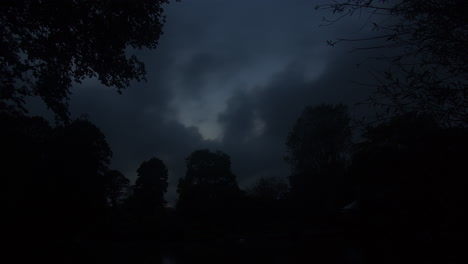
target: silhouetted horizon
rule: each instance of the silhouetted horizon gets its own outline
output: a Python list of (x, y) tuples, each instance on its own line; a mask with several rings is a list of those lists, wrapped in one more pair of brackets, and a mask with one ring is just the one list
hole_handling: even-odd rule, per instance
[(0, 148), (5, 187), (3, 193), (6, 260), (12, 257), (16, 263), (224, 263), (462, 263), (466, 204), (464, 174), (468, 148), (467, 49), (467, 2), (462, 0), (374, 0), (301, 1), (265, 0), (236, 1), (138, 0), (130, 1), (84, 0), (25, 0), (0, 2)]

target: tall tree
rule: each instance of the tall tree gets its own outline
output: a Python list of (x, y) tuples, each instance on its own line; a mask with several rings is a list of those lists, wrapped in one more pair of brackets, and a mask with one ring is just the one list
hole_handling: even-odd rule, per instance
[(105, 173), (104, 181), (105, 179), (106, 197), (108, 201), (113, 208), (117, 207), (119, 202), (127, 192), (130, 187), (130, 183), (129, 179), (124, 176), (120, 171), (116, 170), (110, 170)]
[(339, 200), (341, 188), (343, 187), (345, 170), (347, 165), (348, 153), (351, 141), (351, 135), (350, 118), (346, 105), (320, 105), (315, 107), (307, 107), (296, 122), (287, 139), (288, 153), (285, 160), (291, 165), (292, 171), (290, 179), (291, 192), (299, 204), (307, 204), (314, 207), (318, 210), (323, 209), (331, 209), (336, 206)]
[(332, 45), (342, 41), (351, 41), (361, 43), (356, 50), (384, 49), (388, 55), (389, 71), (378, 74), (377, 96), (371, 98), (371, 102), (386, 107), (388, 111), (392, 110), (398, 114), (413, 113), (429, 114), (442, 121), (447, 125), (468, 125), (468, 64), (465, 56), (468, 52), (468, 21), (465, 16), (468, 9), (468, 2), (463, 0), (342, 0), (317, 6), (318, 9), (331, 11), (339, 17), (326, 21), (333, 23), (345, 17), (358, 13), (362, 16), (366, 16), (367, 21), (372, 24), (373, 34), (366, 38), (360, 39), (339, 39), (328, 43)]
[(60, 120), (68, 120), (68, 97), (73, 83), (79, 83), (86, 78), (96, 77), (104, 85), (117, 88), (119, 93), (130, 84), (131, 80), (145, 80), (145, 66), (135, 55), (129, 55), (129, 50), (146, 48), (153, 49), (157, 47), (165, 20), (162, 6), (170, 0), (137, 0), (133, 1), (83, 0), (46, 1), (40, 0), (28, 0), (14, 1), (10, 0), (0, 2), (0, 109), (18, 113), (25, 112), (24, 101), (25, 96), (39, 96)]
[(104, 182), (104, 173), (107, 169), (111, 152), (103, 134), (94, 124), (84, 119), (78, 119), (65, 126), (51, 128), (45, 119), (38, 117), (17, 117), (2, 113), (1, 122), (4, 128), (1, 132), (3, 167), (7, 184), (5, 190), (7, 205), (7, 210), (13, 210), (8, 216), (13, 219), (12, 232), (20, 233), (24, 232), (25, 237), (35, 234), (42, 236), (46, 235), (52, 240), (59, 237), (68, 238), (73, 234), (82, 233), (96, 227), (99, 222), (100, 213), (106, 206)]
[(76, 211), (75, 207), (85, 210), (102, 208), (106, 206), (106, 195), (104, 179), (112, 153), (104, 135), (97, 126), (85, 119), (78, 119), (65, 126), (60, 126), (55, 129), (51, 145), (50, 166), (55, 178), (54, 181), (57, 188), (52, 192), (56, 192), (61, 197), (57, 201), (63, 206)]
[(182, 209), (192, 209), (196, 208), (201, 209), (210, 209), (228, 207), (233, 203), (239, 194), (239, 188), (237, 184), (236, 176), (231, 171), (231, 164), (230, 157), (226, 154), (220, 151), (212, 152), (207, 149), (193, 151), (186, 159), (187, 172), (185, 178), (180, 179), (177, 191), (179, 194), (178, 207)]
[(49, 185), (48, 178), (50, 173), (47, 169), (50, 152), (50, 139), (53, 129), (45, 119), (41, 117), (18, 117), (5, 113), (0, 113), (0, 123), (2, 128), (0, 131), (0, 154), (2, 162), (2, 169), (4, 172), (4, 189), (2, 193), (5, 195), (6, 207), (10, 209), (15, 208), (32, 208), (41, 206), (45, 202), (44, 197)]
[(353, 158), (351, 173), (359, 188), (359, 203), (362, 214), (360, 219), (366, 223), (363, 230), (363, 242), (370, 244), (371, 251), (377, 252), (373, 244), (378, 239), (390, 240), (402, 250), (405, 257), (412, 262), (444, 262), (448, 257), (444, 255), (449, 252), (455, 263), (462, 258), (463, 250), (458, 251), (457, 237), (467, 219), (463, 207), (466, 202), (464, 194), (467, 186), (463, 174), (468, 146), (468, 130), (464, 128), (443, 128), (431, 117), (415, 114), (407, 114), (368, 128), (364, 136), (365, 140), (356, 146)]
[(286, 182), (282, 178), (272, 177), (262, 177), (256, 181), (254, 185), (249, 189), (247, 191), (248, 194), (255, 199), (260, 201), (271, 202), (278, 201), (286, 198), (288, 191), (288, 186)]
[(152, 215), (156, 214), (162, 210), (166, 204), (164, 196), (167, 190), (168, 182), (168, 169), (162, 160), (155, 157), (143, 162), (137, 170), (138, 177), (133, 188), (136, 206), (143, 214)]
[(2, 128), (0, 132), (1, 144), (2, 168), (6, 184), (3, 194), (6, 202), (4, 214), (8, 229), (5, 235), (12, 245), (21, 245), (20, 250), (24, 251), (25, 247), (24, 240), (33, 240), (39, 237), (48, 237), (44, 241), (34, 246), (35, 250), (45, 252), (50, 248), (55, 248), (64, 241), (78, 235), (83, 236), (95, 234), (104, 225), (103, 213), (106, 205), (103, 175), (107, 168), (111, 152), (105, 138), (99, 129), (86, 119), (78, 119), (65, 126), (52, 128), (45, 119), (40, 117), (14, 116), (0, 113), (0, 121)]

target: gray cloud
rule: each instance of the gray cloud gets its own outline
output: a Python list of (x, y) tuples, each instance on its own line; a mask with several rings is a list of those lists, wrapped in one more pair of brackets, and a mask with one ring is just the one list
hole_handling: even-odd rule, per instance
[(356, 69), (355, 64), (362, 59), (362, 55), (347, 53), (348, 48), (330, 48), (325, 45), (326, 39), (357, 32), (360, 23), (352, 21), (329, 27), (319, 27), (323, 15), (314, 11), (315, 1), (299, 0), (289, 1), (277, 0), (221, 1), (208, 0), (174, 2), (166, 8), (168, 21), (157, 51), (137, 51), (137, 55), (145, 62), (148, 75), (148, 83), (135, 83), (120, 96), (112, 89), (104, 87), (92, 80), (74, 88), (70, 106), (72, 114), (76, 117), (84, 113), (104, 132), (114, 152), (111, 167), (120, 170), (132, 180), (136, 178), (136, 170), (141, 162), (155, 156), (164, 160), (170, 171), (169, 191), (166, 197), (171, 203), (175, 202), (177, 180), (185, 174), (184, 158), (197, 148), (219, 149), (231, 155), (233, 168), (242, 186), (250, 184), (258, 177), (268, 175), (285, 177), (289, 174), (287, 165), (283, 160), (286, 136), (305, 105), (324, 103), (343, 103), (352, 104), (365, 98), (369, 93), (369, 88), (349, 82), (356, 79), (363, 82), (369, 78), (366, 68)]

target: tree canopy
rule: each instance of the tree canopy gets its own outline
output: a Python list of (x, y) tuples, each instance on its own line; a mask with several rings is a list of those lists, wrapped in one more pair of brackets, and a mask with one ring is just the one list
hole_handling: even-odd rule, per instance
[(4, 192), (7, 208), (28, 207), (44, 203), (44, 189), (40, 187), (48, 186), (48, 180), (47, 176), (51, 176), (48, 168), (50, 155), (48, 149), (50, 145), (50, 138), (53, 133), (53, 129), (46, 120), (40, 117), (17, 117), (4, 113), (0, 113), (0, 123), (2, 128), (0, 131), (0, 155), (2, 158), (2, 169), (4, 177)]
[(193, 151), (186, 159), (187, 172), (185, 178), (180, 179), (177, 191), (179, 194), (178, 207), (185, 208), (221, 208), (229, 205), (239, 194), (239, 188), (237, 184), (236, 176), (231, 171), (231, 164), (230, 157), (225, 153), (220, 151), (212, 152), (207, 149)]
[(104, 177), (106, 192), (106, 197), (111, 206), (115, 209), (118, 205), (118, 203), (124, 196), (128, 191), (130, 187), (130, 183), (129, 179), (124, 176), (120, 171), (116, 170), (110, 170), (105, 173)]
[(137, 170), (138, 178), (137, 178), (133, 189), (136, 206), (144, 211), (144, 213), (151, 215), (164, 207), (166, 203), (164, 196), (167, 190), (168, 182), (168, 170), (163, 161), (155, 157), (143, 162)]
[(288, 153), (285, 160), (290, 164), (292, 171), (290, 178), (290, 183), (292, 195), (301, 202), (308, 203), (312, 202), (316, 203), (317, 209), (330, 206), (337, 197), (331, 197), (332, 194), (336, 193), (336, 186), (342, 184), (349, 153), (349, 149), (351, 142), (351, 134), (350, 119), (347, 107), (344, 105), (324, 105), (305, 108), (301, 115), (296, 122), (287, 139)]
[(11, 221), (11, 231), (15, 236), (48, 237), (49, 239), (68, 238), (78, 233), (87, 234), (92, 230), (98, 228), (103, 222), (102, 213), (107, 206), (104, 176), (112, 153), (102, 132), (93, 124), (85, 119), (78, 119), (66, 125), (51, 127), (45, 119), (40, 117), (15, 116), (1, 112), (0, 119), (2, 127), (1, 133), (2, 146), (1, 150), (2, 162), (2, 169), (5, 173), (5, 213), (7, 221)]
[(317, 6), (317, 9), (328, 10), (338, 16), (332, 19), (325, 19), (327, 24), (331, 24), (343, 18), (354, 14), (364, 16), (372, 26), (373, 34), (366, 38), (359, 39), (338, 39), (328, 43), (332, 45), (344, 41), (351, 41), (360, 43), (356, 50), (382, 49), (391, 50), (385, 58), (389, 61), (389, 68), (386, 72), (378, 73), (377, 96), (370, 98), (370, 102), (384, 107), (388, 110), (398, 114), (413, 113), (430, 114), (447, 125), (466, 125), (468, 121), (468, 101), (467, 96), (468, 64), (465, 56), (468, 52), (468, 21), (465, 16), (468, 9), (468, 2), (463, 0), (397, 0), (393, 1), (383, 0), (343, 0)]
[(106, 206), (106, 196), (104, 176), (107, 171), (112, 152), (101, 130), (87, 119), (77, 119), (67, 125), (57, 127), (51, 140), (51, 145), (47, 148), (50, 152), (49, 156), (50, 168), (53, 172), (55, 185), (58, 187), (57, 193), (61, 197), (58, 202), (71, 208), (77, 207), (88, 208), (102, 208)]
[(288, 187), (287, 183), (283, 181), (283, 179), (275, 177), (262, 177), (257, 180), (250, 190), (248, 190), (248, 193), (255, 198), (262, 200), (270, 201), (274, 201), (284, 199), (286, 196), (288, 191)]
[(162, 6), (170, 0), (138, 0), (132, 1), (84, 0), (74, 1), (70, 0), (58, 1), (29, 0), (13, 1), (1, 1), (0, 9), (0, 109), (15, 113), (22, 113), (26, 111), (24, 99), (28, 96), (39, 96), (54, 113), (59, 120), (68, 120), (68, 99), (73, 83), (79, 83), (86, 78), (96, 78), (104, 85), (117, 88), (119, 92), (130, 85), (131, 80), (145, 80), (145, 66), (135, 55), (129, 55), (130, 49), (155, 48), (163, 32), (165, 20)]
[[(457, 234), (467, 220), (462, 209), (466, 201), (464, 197), (466, 186), (463, 174), (468, 146), (467, 136), (468, 132), (466, 128), (442, 128), (432, 117), (416, 114), (406, 114), (389, 120), (367, 129), (364, 142), (356, 144), (351, 167), (351, 175), (359, 187), (359, 204), (363, 214), (361, 219), (367, 223), (363, 230), (372, 239), (384, 229), (388, 230), (396, 237), (406, 237), (410, 238), (409, 234), (414, 234), (423, 230), (435, 237), (439, 236), (440, 232)], [(449, 246), (454, 246), (447, 241)]]

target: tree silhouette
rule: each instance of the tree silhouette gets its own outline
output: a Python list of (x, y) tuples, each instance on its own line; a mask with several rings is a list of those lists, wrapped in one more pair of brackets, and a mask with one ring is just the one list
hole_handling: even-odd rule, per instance
[(143, 211), (141, 213), (153, 216), (161, 211), (167, 203), (164, 199), (164, 194), (166, 193), (168, 184), (168, 170), (163, 161), (157, 158), (152, 158), (143, 162), (137, 170), (138, 177), (136, 181), (133, 190), (136, 207)]
[(307, 107), (296, 122), (287, 139), (288, 153), (285, 160), (291, 165), (292, 171), (290, 178), (291, 191), (296, 203), (312, 205), (316, 210), (320, 210), (336, 208), (340, 201), (341, 192), (343, 187), (349, 147), (351, 142), (351, 137), (350, 118), (346, 105), (320, 105), (315, 107)]
[(387, 58), (391, 67), (378, 78), (380, 83), (377, 87), (378, 96), (371, 98), (371, 102), (386, 107), (388, 111), (392, 110), (399, 114), (412, 113), (430, 114), (448, 125), (466, 125), (468, 121), (467, 85), (468, 69), (465, 57), (459, 55), (468, 53), (468, 24), (466, 18), (467, 2), (463, 0), (431, 0), (427, 1), (417, 0), (394, 1), (376, 0), (343, 0), (317, 6), (317, 9), (328, 10), (339, 16), (333, 20), (325, 20), (327, 24), (331, 24), (347, 16), (358, 14), (366, 16), (368, 23), (372, 23), (374, 35), (364, 39), (339, 39), (328, 43), (332, 45), (342, 41), (357, 41), (362, 44), (356, 50), (383, 49), (391, 51)]
[(248, 194), (255, 199), (260, 201), (271, 202), (278, 201), (286, 198), (288, 191), (288, 186), (286, 182), (279, 178), (275, 177), (261, 177), (251, 188), (247, 190)]
[(20, 117), (2, 113), (0, 121), (2, 125), (1, 137), (2, 141), (2, 169), (7, 172), (5, 176), (7, 184), (5, 190), (6, 200), (5, 213), (9, 228), (7, 236), (11, 235), (11, 240), (40, 237), (48, 237), (35, 248), (45, 249), (54, 245), (55, 241), (68, 241), (76, 235), (88, 236), (93, 235), (102, 227), (106, 206), (104, 182), (104, 176), (111, 153), (104, 136), (97, 127), (87, 120), (83, 119), (76, 120), (65, 126), (51, 128), (47, 121), (40, 117)]
[(239, 188), (237, 184), (236, 177), (231, 171), (231, 164), (230, 157), (226, 154), (220, 151), (212, 152), (207, 149), (202, 150), (197, 150), (191, 153), (186, 159), (187, 172), (185, 177), (179, 180), (177, 192), (179, 193), (178, 208), (184, 209), (205, 208), (217, 209), (231, 206), (239, 194)]
[(24, 0), (22, 1), (2, 1), (0, 8), (0, 47), (1, 51), (0, 56), (0, 109), (16, 113), (25, 112), (24, 101), (25, 96), (39, 96), (60, 120), (68, 120), (68, 97), (73, 83), (79, 83), (86, 78), (96, 77), (104, 85), (117, 88), (119, 93), (128, 86), (133, 78), (139, 81), (145, 79), (145, 66), (135, 55), (128, 56), (128, 49), (156, 48), (159, 39), (163, 32), (162, 28), (165, 21), (162, 5), (170, 1), (164, 0), (110, 1), (104, 0), (54, 1)]
[(457, 246), (453, 241), (466, 219), (460, 209), (466, 201), (463, 195), (466, 185), (459, 172), (463, 170), (463, 157), (467, 156), (468, 134), (465, 128), (443, 128), (431, 117), (415, 114), (408, 114), (390, 120), (374, 127), (369, 127), (364, 135), (366, 140), (356, 146), (352, 164), (352, 176), (359, 186), (359, 202), (362, 212), (361, 221), (367, 223), (364, 227), (364, 238), (375, 253), (379, 254), (373, 244), (376, 239), (392, 241), (394, 246), (393, 250), (398, 251), (413, 262), (425, 258), (429, 261), (444, 262), (440, 257), (445, 257), (445, 250), (451, 250), (455, 256)]
[(0, 123), (2, 128), (0, 132), (1, 147), (0, 154), (2, 161), (2, 169), (4, 172), (4, 201), (7, 208), (32, 208), (42, 206), (45, 201), (45, 193), (49, 187), (48, 180), (49, 173), (48, 168), (48, 149), (53, 129), (45, 119), (40, 117), (18, 117), (5, 113), (0, 113)]
[(53, 185), (49, 189), (48, 193), (51, 197), (51, 206), (62, 209), (56, 213), (62, 214), (65, 218), (65, 222), (69, 221), (75, 225), (85, 228), (89, 225), (96, 225), (97, 217), (102, 209), (107, 207), (106, 197), (105, 180), (104, 176), (107, 171), (110, 158), (112, 153), (104, 135), (96, 126), (86, 119), (78, 119), (67, 125), (58, 127), (54, 129), (53, 137), (51, 141), (49, 163)]
[[(6, 126), (2, 131), (4, 143), (3, 154), (7, 171), (16, 171), (16, 174), (9, 174), (8, 189), (16, 190), (19, 199), (29, 200), (31, 204), (22, 204), (22, 206), (33, 207), (46, 204), (71, 208), (75, 206), (84, 207), (105, 207), (104, 199), (103, 176), (110, 158), (112, 154), (104, 136), (96, 126), (87, 120), (83, 119), (78, 119), (66, 126), (51, 128), (46, 120), (40, 117), (17, 117), (5, 114), (2, 118), (2, 123)], [(19, 191), (27, 187), (29, 191)], [(12, 193), (11, 198), (17, 196)]]
[(184, 222), (184, 236), (188, 238), (203, 239), (210, 241), (227, 233), (235, 229), (238, 224), (236, 220), (237, 214), (236, 206), (240, 197), (240, 192), (235, 175), (231, 172), (231, 164), (230, 157), (226, 154), (220, 151), (212, 152), (207, 149), (193, 151), (186, 159), (186, 163), (187, 169), (185, 177), (180, 179), (177, 188), (179, 196), (177, 203), (177, 209), (182, 215)]
[(241, 206), (239, 207), (240, 217), (236, 220), (241, 223), (243, 232), (251, 234), (262, 234), (288, 232), (287, 228), (291, 219), (294, 217), (288, 209), (289, 195), (289, 187), (285, 180), (285, 179), (277, 177), (261, 177), (250, 187), (246, 189), (246, 195), (243, 197)]
[(130, 187), (130, 182), (120, 171), (116, 170), (110, 170), (105, 173), (104, 177), (106, 192), (106, 197), (112, 207), (115, 208), (118, 206), (118, 202), (122, 200), (123, 197), (127, 192)]

